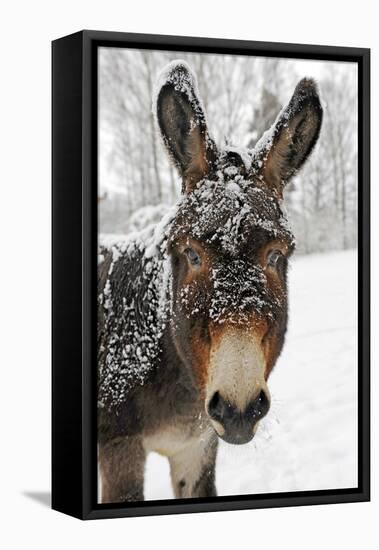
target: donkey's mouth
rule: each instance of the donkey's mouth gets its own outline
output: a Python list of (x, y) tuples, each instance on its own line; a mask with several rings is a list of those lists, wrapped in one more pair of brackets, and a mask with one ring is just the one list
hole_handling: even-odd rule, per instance
[(242, 426), (238, 429), (234, 431), (225, 431), (224, 429), (222, 434), (214, 427), (215, 430), (220, 439), (221, 439), (227, 443), (235, 445), (242, 445), (247, 443), (251, 441), (254, 437), (256, 430), (257, 425), (255, 425), (253, 429), (250, 427), (242, 427)]

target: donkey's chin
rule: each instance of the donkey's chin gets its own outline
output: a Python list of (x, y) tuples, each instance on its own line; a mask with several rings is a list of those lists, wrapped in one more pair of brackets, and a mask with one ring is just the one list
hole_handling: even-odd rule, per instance
[(226, 430), (224, 426), (220, 423), (212, 419), (211, 420), (212, 426), (218, 437), (227, 443), (235, 445), (242, 445), (250, 442), (254, 437), (258, 427), (258, 423), (252, 426), (250, 425), (241, 425), (231, 430)]

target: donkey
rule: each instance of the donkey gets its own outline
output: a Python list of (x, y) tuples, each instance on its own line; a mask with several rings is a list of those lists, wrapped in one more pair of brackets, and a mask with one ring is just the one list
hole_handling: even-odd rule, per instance
[(218, 439), (234, 444), (244, 444), (252, 439), (271, 404), (267, 381), (283, 347), (287, 323), (287, 264), (295, 245), (282, 204), (284, 187), (303, 165), (318, 139), (322, 120), (322, 109), (316, 85), (312, 79), (301, 79), (289, 103), (279, 114), (273, 126), (251, 150), (217, 146), (209, 133), (195, 78), (186, 62), (176, 61), (168, 65), (159, 79), (154, 109), (164, 144), (182, 179), (182, 197), (158, 224), (120, 240), (105, 239), (100, 248), (98, 291), (98, 436), (102, 503), (111, 503), (143, 500), (145, 458), (151, 450), (160, 453), (169, 459), (173, 490), (176, 498), (216, 496), (215, 467)]

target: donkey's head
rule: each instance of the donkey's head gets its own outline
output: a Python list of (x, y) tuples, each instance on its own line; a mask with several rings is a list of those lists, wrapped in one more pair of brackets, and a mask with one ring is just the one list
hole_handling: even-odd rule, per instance
[(267, 381), (283, 346), (287, 322), (287, 262), (294, 248), (294, 239), (281, 206), (284, 186), (303, 164), (317, 141), (322, 119), (322, 110), (315, 83), (307, 79), (300, 80), (288, 105), (280, 114), (272, 129), (260, 141), (254, 150), (218, 149), (208, 132), (205, 114), (199, 97), (195, 78), (185, 62), (172, 62), (161, 77), (157, 100), (157, 118), (164, 142), (181, 175), (183, 196), (170, 229), (169, 244), (172, 266), (172, 334), (179, 356), (192, 372), (204, 401), (206, 411), (218, 435), (227, 442), (240, 444), (249, 441), (255, 434), (259, 421), (269, 411), (270, 399)]

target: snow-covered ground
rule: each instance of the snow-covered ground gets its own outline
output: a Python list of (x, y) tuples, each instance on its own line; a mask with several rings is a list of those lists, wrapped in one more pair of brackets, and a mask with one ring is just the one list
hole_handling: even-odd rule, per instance
[[(255, 439), (245, 446), (233, 446), (222, 442), (219, 449), (216, 472), (216, 483), (219, 495), (245, 494), (352, 487), (357, 484), (357, 251), (344, 251), (298, 257), (293, 260), (289, 276), (290, 290), (290, 321), (285, 346), (269, 382), (272, 398), (272, 405), (268, 417), (264, 419)], [(170, 484), (168, 461), (157, 454), (150, 454), (147, 462), (145, 486), (146, 499), (164, 499), (173, 497)]]

